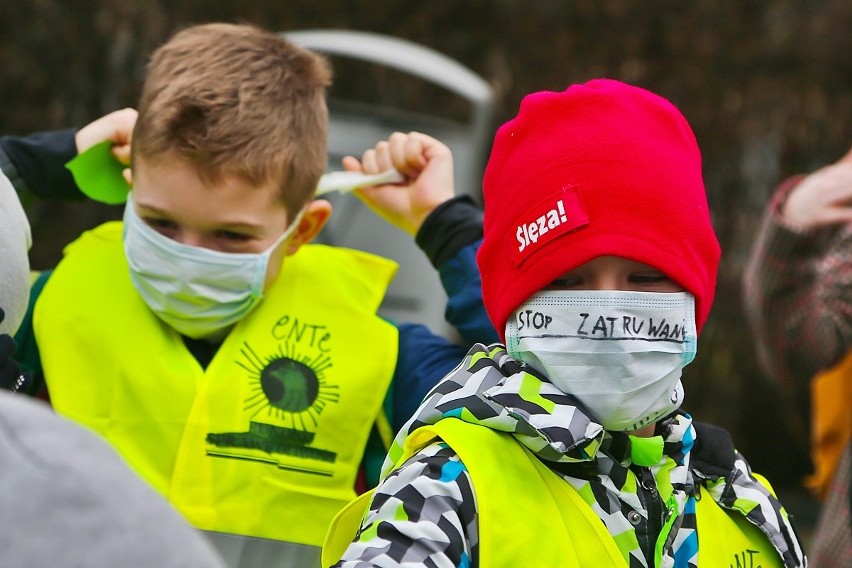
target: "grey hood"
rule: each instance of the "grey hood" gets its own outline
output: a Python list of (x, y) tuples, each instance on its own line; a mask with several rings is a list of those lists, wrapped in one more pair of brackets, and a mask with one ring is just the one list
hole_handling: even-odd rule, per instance
[(126, 466), (116, 453), (104, 442), (88, 431), (56, 415), (43, 402), (0, 391), (0, 551), (0, 566), (18, 567), (143, 568), (224, 568), (224, 564), (202, 535), (186, 523), (176, 510)]
[(29, 279), (29, 270), (28, 251), (31, 245), (31, 236), (29, 224), (18, 197), (9, 179), (0, 170), (0, 307), (5, 311), (5, 318), (0, 324), (0, 333), (14, 334), (18, 327), (25, 313), (28, 301)]

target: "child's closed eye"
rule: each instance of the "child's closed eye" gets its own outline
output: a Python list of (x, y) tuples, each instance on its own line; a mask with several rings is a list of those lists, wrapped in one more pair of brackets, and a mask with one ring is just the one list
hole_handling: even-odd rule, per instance
[(547, 285), (545, 289), (551, 289), (555, 290), (576, 288), (582, 284), (582, 278), (576, 275), (569, 274), (560, 277), (554, 280), (549, 284)]
[(639, 285), (655, 285), (663, 283), (671, 282), (670, 278), (664, 274), (660, 273), (634, 273), (629, 276), (629, 281)]
[(159, 233), (172, 239), (178, 228), (175, 222), (164, 218), (148, 217), (144, 217), (143, 221), (149, 226)]
[(250, 235), (243, 233), (233, 231), (225, 230), (220, 230), (215, 233), (216, 238), (225, 241), (236, 243), (242, 243), (247, 242), (253, 239), (254, 237)]

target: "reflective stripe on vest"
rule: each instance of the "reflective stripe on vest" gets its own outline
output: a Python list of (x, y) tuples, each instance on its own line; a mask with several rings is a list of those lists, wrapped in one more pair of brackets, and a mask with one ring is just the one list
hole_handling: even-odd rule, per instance
[(315, 568), (320, 566), (321, 547), (289, 542), (230, 534), (203, 531), (203, 533), (215, 548), (229, 568)]
[[(399, 465), (436, 438), (440, 438), (458, 454), (469, 473), (476, 496), (479, 542), (479, 568), (537, 566), (625, 568), (627, 564), (605, 526), (577, 492), (511, 436), (455, 419), (445, 419), (434, 425), (422, 427), (408, 436)], [(719, 507), (702, 486), (697, 504), (699, 567), (769, 568), (783, 566), (780, 557), (762, 532), (738, 513), (729, 513)], [(354, 538), (370, 502), (366, 494), (355, 500), (337, 515), (331, 525), (323, 547), (322, 566), (331, 566), (341, 557)]]
[(171, 501), (197, 528), (319, 546), (332, 516), (354, 496), (355, 479), (370, 430), (376, 420), (396, 364), (398, 331), (375, 313), (396, 268), (392, 262), (361, 252), (316, 245), (304, 247), (284, 260), (282, 271), (260, 305), (233, 328), (205, 372), (185, 347), (180, 337), (153, 315), (135, 291), (128, 276), (119, 223), (109, 223), (87, 233), (70, 245), (38, 300), (35, 315), (35, 328), (51, 399), (57, 411), (102, 433), (140, 474)]

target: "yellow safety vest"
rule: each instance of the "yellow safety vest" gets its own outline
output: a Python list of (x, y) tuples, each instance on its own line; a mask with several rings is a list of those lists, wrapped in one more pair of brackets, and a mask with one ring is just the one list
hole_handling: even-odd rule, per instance
[[(514, 568), (518, 566), (625, 568), (627, 564), (601, 519), (574, 489), (511, 436), (455, 419), (445, 419), (436, 424), (418, 429), (406, 439), (400, 464), (436, 438), (440, 438), (456, 451), (470, 474), (477, 498), (480, 568)], [(780, 557), (763, 533), (739, 514), (725, 512), (702, 487), (696, 513), (699, 538), (699, 566), (716, 568), (732, 566), (746, 568), (783, 566)], [(322, 565), (327, 567), (337, 562), (353, 539), (370, 502), (370, 493), (361, 496), (340, 512), (333, 521), (323, 547)]]
[(356, 477), (371, 428), (377, 420), (396, 365), (398, 330), (375, 314), (396, 266), (390, 261), (361, 252), (318, 245), (305, 246), (284, 261), (283, 270), (259, 306), (233, 328), (205, 371), (188, 351), (179, 335), (151, 313), (131, 284), (123, 251), (120, 223), (108, 223), (84, 235), (69, 246), (37, 302), (34, 324), (52, 404), (60, 413), (99, 432), (116, 447), (130, 465), (173, 503), (193, 525), (204, 530), (319, 546), (333, 516), (354, 496)]

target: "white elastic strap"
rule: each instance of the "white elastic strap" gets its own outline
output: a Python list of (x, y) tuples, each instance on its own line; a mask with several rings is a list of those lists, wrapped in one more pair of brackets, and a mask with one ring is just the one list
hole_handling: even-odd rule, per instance
[(365, 174), (360, 172), (342, 171), (329, 172), (321, 176), (316, 192), (317, 196), (336, 191), (342, 193), (346, 193), (359, 188), (385, 184), (398, 183), (404, 181), (404, 177), (397, 169), (390, 169), (376, 174)]

